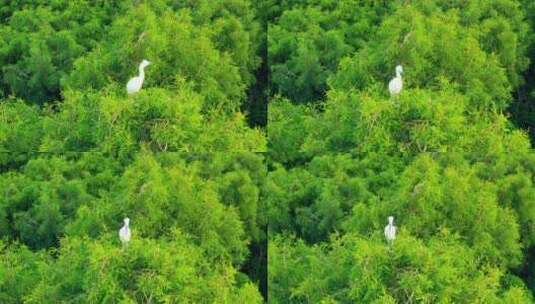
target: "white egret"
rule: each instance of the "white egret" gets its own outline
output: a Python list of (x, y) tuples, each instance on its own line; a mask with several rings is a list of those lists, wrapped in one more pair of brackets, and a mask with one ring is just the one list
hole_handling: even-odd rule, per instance
[(392, 244), (396, 236), (396, 228), (393, 224), (394, 217), (393, 216), (389, 216), (388, 218), (388, 222), (389, 222), (387, 226), (385, 226), (384, 232), (386, 239), (389, 244)]
[(129, 218), (124, 218), (124, 225), (119, 231), (119, 235), (121, 243), (122, 241), (123, 246), (127, 245), (131, 238), (131, 232), (129, 228)]
[(147, 60), (143, 59), (139, 66), (139, 75), (130, 79), (127, 84), (127, 93), (130, 94), (136, 93), (140, 91), (143, 84), (145, 75), (144, 71), (144, 68), (151, 64), (152, 63)]
[(390, 81), (388, 86), (391, 96), (397, 95), (401, 92), (402, 88), (402, 79), (401, 74), (403, 73), (403, 69), (401, 65), (397, 65), (395, 69), (396, 75), (397, 76)]

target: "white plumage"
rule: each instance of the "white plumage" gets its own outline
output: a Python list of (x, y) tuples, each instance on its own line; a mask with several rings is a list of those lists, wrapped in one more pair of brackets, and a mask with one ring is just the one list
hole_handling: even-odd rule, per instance
[(124, 221), (124, 225), (119, 231), (119, 235), (121, 242), (125, 245), (130, 241), (131, 237), (131, 232), (129, 228), (129, 218), (125, 218)]
[(384, 231), (385, 237), (388, 243), (392, 243), (394, 240), (396, 236), (396, 228), (393, 224), (394, 217), (393, 216), (389, 216), (388, 219), (389, 224), (385, 227)]
[(140, 64), (139, 67), (139, 75), (130, 79), (127, 84), (127, 93), (130, 94), (136, 93), (140, 91), (142, 87), (144, 80), (145, 74), (143, 69), (152, 63), (144, 59)]
[(396, 77), (394, 78), (390, 81), (388, 86), (391, 96), (397, 95), (401, 92), (403, 84), (402, 83), (402, 78), (401, 74), (403, 73), (403, 70), (401, 65), (397, 65), (395, 70), (396, 72)]

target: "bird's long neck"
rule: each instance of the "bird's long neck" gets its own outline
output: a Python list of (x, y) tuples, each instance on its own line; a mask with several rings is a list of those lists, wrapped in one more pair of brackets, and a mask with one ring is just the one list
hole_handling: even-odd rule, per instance
[(400, 71), (396, 71), (396, 78), (400, 78), (401, 80), (401, 72)]
[(145, 75), (144, 72), (144, 68), (145, 68), (144, 66), (140, 66), (139, 69), (139, 77), (143, 79)]

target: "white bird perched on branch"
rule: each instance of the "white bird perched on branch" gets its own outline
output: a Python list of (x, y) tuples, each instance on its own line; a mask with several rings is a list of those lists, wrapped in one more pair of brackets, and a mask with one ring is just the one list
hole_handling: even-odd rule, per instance
[(122, 241), (123, 246), (126, 246), (130, 240), (131, 238), (131, 232), (129, 228), (129, 218), (124, 218), (124, 225), (119, 231), (119, 235), (121, 243)]
[(386, 239), (389, 244), (392, 244), (396, 236), (396, 228), (393, 224), (394, 217), (393, 216), (389, 216), (388, 218), (388, 222), (389, 222), (387, 226), (385, 226), (384, 232)]
[(396, 77), (391, 80), (388, 85), (389, 91), (392, 97), (393, 96), (398, 95), (401, 91), (403, 86), (401, 74), (403, 73), (403, 69), (401, 65), (397, 65), (395, 70), (396, 74)]
[(145, 74), (143, 69), (152, 63), (147, 60), (143, 59), (139, 66), (139, 75), (130, 79), (127, 84), (126, 89), (127, 87), (127, 93), (130, 94), (136, 93), (140, 91), (142, 87), (144, 80)]

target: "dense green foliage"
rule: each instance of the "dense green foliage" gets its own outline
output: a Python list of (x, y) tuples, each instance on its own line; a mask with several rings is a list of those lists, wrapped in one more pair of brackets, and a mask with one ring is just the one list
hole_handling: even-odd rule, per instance
[(375, 33), (376, 25), (390, 9), (390, 1), (379, 4), (372, 1), (296, 1), (281, 5), (280, 16), (270, 16), (277, 20), (269, 26), (269, 47), (268, 51), (273, 91), (284, 95), (296, 102), (304, 102), (322, 98), (326, 88), (326, 81), (336, 70), (339, 60), (362, 46)]
[[(248, 113), (251, 101), (245, 102), (248, 88), (255, 82), (254, 74), (261, 61), (258, 53), (262, 36), (260, 23), (255, 16), (255, 8), (247, 1), (195, 1), (175, 3), (175, 1), (121, 1), (117, 2), (80, 0), (76, 1), (56, 1), (46, 7), (35, 2), (16, 4), (12, 3), (3, 9), (4, 16), (0, 31), (0, 63), (2, 70), (0, 77), (0, 98), (22, 99), (29, 105), (45, 105), (51, 102), (68, 101), (74, 90), (76, 96), (90, 95), (95, 99), (114, 98), (123, 103), (127, 100), (124, 87), (128, 79), (136, 74), (139, 62), (145, 57), (151, 61), (144, 86), (148, 88), (160, 88), (159, 94), (146, 97), (152, 100), (165, 93), (172, 102), (184, 104), (182, 89), (186, 86), (198, 95), (199, 103), (191, 115), (203, 124), (208, 124), (214, 120), (221, 124), (229, 123), (252, 135), (235, 136), (252, 138), (245, 150), (265, 151), (263, 139), (259, 131), (246, 129), (246, 117), (238, 111), (243, 107)], [(209, 148), (218, 151), (242, 149), (230, 144)], [(83, 112), (99, 113), (98, 102), (93, 102)], [(99, 129), (98, 122), (86, 121), (92, 129)], [(153, 115), (152, 119), (160, 119), (159, 115)], [(53, 113), (61, 112), (61, 106)]]
[[(535, 4), (528, 0), (122, 0), (0, 0), (0, 303), (264, 303), (455, 303), (535, 303), (535, 89)], [(127, 96), (124, 84), (137, 73), (142, 59), (151, 60), (141, 92)], [(386, 87), (399, 63), (404, 69), (402, 94), (391, 97)], [(388, 216), (394, 216), (398, 234), (393, 244), (386, 243), (383, 230)], [(131, 218), (132, 241), (122, 245), (117, 234), (125, 217)]]
[[(263, 303), (266, 292), (267, 266), (266, 210), (262, 203), (267, 170), (262, 153), (267, 148), (264, 130), (249, 127), (252, 105), (263, 100), (251, 100), (250, 90), (255, 84), (257, 71), (260, 67), (263, 32), (254, 1), (242, 0), (148, 1), (36, 0), (0, 1), (0, 243), (0, 303)], [(142, 91), (133, 95), (126, 95), (126, 81), (137, 74), (142, 58), (150, 61)], [(118, 233), (125, 217), (129, 217), (132, 239), (127, 246), (120, 243)]]
[[(353, 234), (333, 238), (328, 245), (310, 247), (300, 241), (296, 242), (290, 239), (276, 238), (270, 242), (270, 256), (276, 256), (270, 262), (270, 276), (283, 279), (270, 281), (270, 296), (274, 297), (273, 303), (287, 303), (284, 299), (291, 299), (296, 302), (315, 303), (431, 303), (443, 302), (462, 303), (529, 303), (531, 299), (518, 279), (504, 276), (503, 272), (493, 266), (480, 262), (475, 252), (458, 241), (458, 237), (452, 236), (446, 233), (439, 238), (429, 240), (425, 243), (411, 236), (400, 236), (394, 249), (387, 248), (382, 241), (372, 240)], [(496, 286), (502, 284), (508, 286), (505, 292), (496, 295)], [(286, 286), (296, 286), (290, 290)]]
[[(526, 18), (534, 15), (522, 1), (392, 1), (389, 7), (370, 1), (284, 1), (288, 9), (272, 12), (273, 48), (270, 52), (273, 88), (268, 127), (268, 151), (269, 167), (266, 202), (269, 221), (269, 301), (273, 303), (533, 303), (535, 287), (535, 155), (526, 132), (515, 128), (505, 112), (515, 105), (516, 92), (531, 81), (524, 77), (530, 58), (530, 44), (535, 34)], [(403, 64), (404, 89), (398, 97), (390, 97), (386, 85), (393, 76), (396, 64)], [(389, 215), (394, 215), (399, 234), (391, 248), (384, 239), (383, 230)], [(346, 23), (364, 28), (361, 38), (351, 37), (344, 30), (356, 35), (360, 31), (347, 26), (340, 9), (351, 4), (358, 8), (341, 10), (356, 21)], [(337, 36), (330, 48), (321, 48), (321, 41)], [(327, 20), (340, 21), (340, 26), (330, 24)]]
[(74, 61), (89, 50), (98, 46), (99, 42), (106, 33), (107, 28), (117, 14), (121, 14), (125, 10), (126, 2), (93, 1), (54, 1), (50, 6), (43, 6), (45, 1), (2, 1), (0, 5), (2, 25), (0, 29), (0, 63), (2, 67), (2, 74), (0, 96), (15, 95), (35, 103), (41, 104), (60, 98), (60, 80), (72, 70)]
[[(104, 303), (117, 301), (146, 302), (151, 298), (157, 302), (197, 302), (201, 301), (232, 302), (263, 302), (257, 286), (261, 273), (248, 272), (252, 279), (239, 272), (247, 259), (259, 259), (249, 254), (249, 244), (262, 243), (266, 236), (263, 228), (266, 224), (263, 208), (260, 203), (260, 193), (265, 177), (265, 168), (261, 155), (246, 153), (179, 154), (175, 153), (154, 154), (143, 148), (127, 166), (103, 153), (74, 153), (34, 157), (26, 163), (3, 173), (0, 177), (3, 193), (0, 205), (2, 247), (0, 258), (0, 298), (3, 303), (16, 303), (22, 300), (32, 303), (54, 303), (84, 299)], [(126, 248), (121, 248), (117, 234), (124, 216), (130, 217), (134, 241)]]

